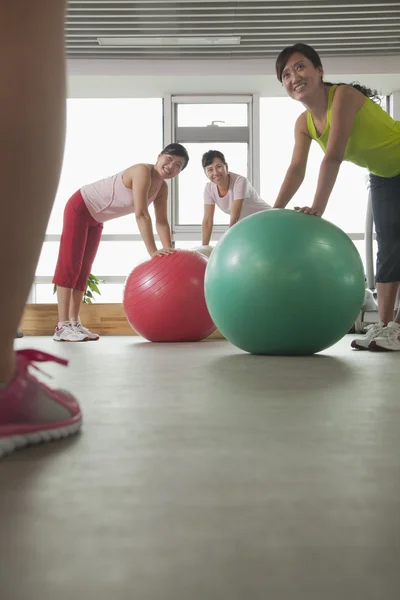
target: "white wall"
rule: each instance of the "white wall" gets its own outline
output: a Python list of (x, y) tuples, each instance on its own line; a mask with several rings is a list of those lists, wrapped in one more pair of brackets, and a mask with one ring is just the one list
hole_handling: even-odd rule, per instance
[[(68, 63), (68, 92), (70, 97), (158, 97), (168, 94), (226, 94), (257, 93), (263, 96), (276, 96), (285, 95), (281, 85), (276, 79), (274, 69), (274, 61), (269, 59), (245, 60), (164, 60), (85, 60), (71, 59)], [(395, 56), (381, 57), (327, 58), (323, 60), (326, 80), (350, 82), (356, 80), (363, 84), (376, 88), (380, 94), (386, 95), (400, 89), (400, 56)]]

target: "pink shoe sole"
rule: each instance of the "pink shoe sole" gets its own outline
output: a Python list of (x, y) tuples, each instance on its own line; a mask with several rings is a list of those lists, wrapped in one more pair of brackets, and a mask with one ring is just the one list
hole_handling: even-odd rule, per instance
[[(82, 416), (79, 404), (75, 397), (68, 392), (57, 389), (52, 389), (36, 379), (29, 371), (29, 367), (37, 368), (35, 362), (53, 361), (66, 366), (68, 361), (53, 356), (49, 354), (33, 350), (21, 350), (16, 353), (16, 375), (9, 385), (0, 391), (0, 459), (14, 451), (29, 445), (58, 440), (76, 434), (80, 430), (82, 422)], [(53, 416), (46, 419), (47, 404), (49, 401), (60, 408), (63, 415), (58, 418), (54, 418), (54, 407), (51, 409)], [(47, 397), (44, 406), (42, 399)]]
[(60, 440), (76, 434), (80, 431), (82, 423), (80, 422), (67, 426), (48, 429), (37, 429), (31, 433), (19, 434), (13, 434), (5, 436), (4, 437), (0, 427), (0, 459), (18, 450), (30, 445), (36, 445), (42, 443)]

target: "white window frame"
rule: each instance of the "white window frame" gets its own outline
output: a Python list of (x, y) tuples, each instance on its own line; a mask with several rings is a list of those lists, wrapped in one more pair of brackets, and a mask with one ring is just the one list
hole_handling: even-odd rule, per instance
[[(260, 123), (259, 116), (260, 112), (259, 95), (197, 95), (193, 96), (169, 95), (164, 97), (164, 145), (176, 142), (184, 144), (208, 141), (216, 143), (221, 142), (248, 142), (248, 176), (254, 187), (259, 193), (260, 187), (260, 167), (259, 163), (260, 147)], [(248, 127), (226, 127), (216, 128), (211, 131), (207, 127), (178, 128), (176, 122), (177, 108), (178, 104), (248, 104)], [(195, 225), (179, 224), (179, 200), (177, 179), (170, 181), (169, 206), (169, 216), (173, 241), (186, 240), (198, 240), (201, 235), (201, 224)], [(229, 226), (216, 224), (213, 229), (213, 237), (219, 239), (227, 230)], [(193, 135), (192, 139), (185, 137)]]

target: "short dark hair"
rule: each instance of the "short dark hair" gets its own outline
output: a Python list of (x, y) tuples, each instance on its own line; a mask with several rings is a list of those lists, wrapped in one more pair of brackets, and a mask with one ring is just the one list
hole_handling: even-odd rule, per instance
[(226, 166), (227, 163), (224, 156), (220, 151), (216, 150), (210, 150), (203, 154), (202, 159), (202, 165), (203, 169), (212, 164), (213, 160), (216, 158), (220, 159)]
[(168, 154), (170, 155), (182, 157), (184, 159), (185, 163), (182, 169), (183, 170), (187, 165), (189, 161), (189, 155), (185, 147), (178, 143), (172, 143), (170, 144), (169, 144), (162, 150), (160, 154), (163, 155)]
[[(302, 54), (305, 57), (313, 64), (315, 68), (323, 68), (321, 60), (319, 55), (315, 49), (308, 45), (303, 43), (297, 43), (283, 49), (276, 59), (275, 69), (276, 67), (276, 74), (279, 81), (282, 82), (282, 75), (286, 65), (291, 56), (296, 53)], [(341, 83), (332, 84), (331, 82), (327, 82), (323, 81), (324, 85), (330, 87), (333, 85), (350, 85), (368, 97), (374, 99), (379, 99), (378, 92), (372, 89), (355, 82), (349, 84)]]

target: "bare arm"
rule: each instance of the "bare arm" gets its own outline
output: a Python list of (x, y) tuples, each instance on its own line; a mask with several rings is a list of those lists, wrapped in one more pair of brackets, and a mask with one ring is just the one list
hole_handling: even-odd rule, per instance
[(209, 245), (211, 238), (213, 227), (213, 221), (215, 209), (215, 204), (204, 204), (204, 215), (202, 225), (202, 245)]
[(240, 218), (243, 206), (244, 199), (236, 199), (238, 200), (234, 200), (230, 217), (230, 223), (229, 227), (231, 227), (237, 223)]
[(350, 86), (340, 86), (336, 89), (332, 104), (331, 127), (327, 146), (325, 156), (321, 163), (316, 191), (313, 203), (311, 208), (301, 209), (304, 212), (321, 216), (325, 211), (330, 195), (335, 184), (341, 163), (343, 159), (347, 143), (353, 127), (355, 117), (365, 101), (365, 97), (362, 93)]
[(148, 198), (151, 182), (151, 172), (147, 165), (139, 164), (132, 167), (132, 190), (135, 215), (139, 230), (148, 252), (152, 256), (157, 250), (153, 230), (151, 218), (148, 209)]
[(171, 233), (170, 226), (168, 220), (167, 204), (168, 198), (168, 187), (165, 181), (164, 181), (157, 197), (154, 202), (155, 215), (156, 221), (156, 229), (161, 241), (162, 247), (169, 250), (172, 248)]
[(295, 142), (291, 162), (275, 202), (273, 208), (285, 208), (297, 191), (304, 179), (309, 151), (312, 139), (308, 134), (307, 127), (307, 115), (305, 111), (297, 119), (295, 127)]

